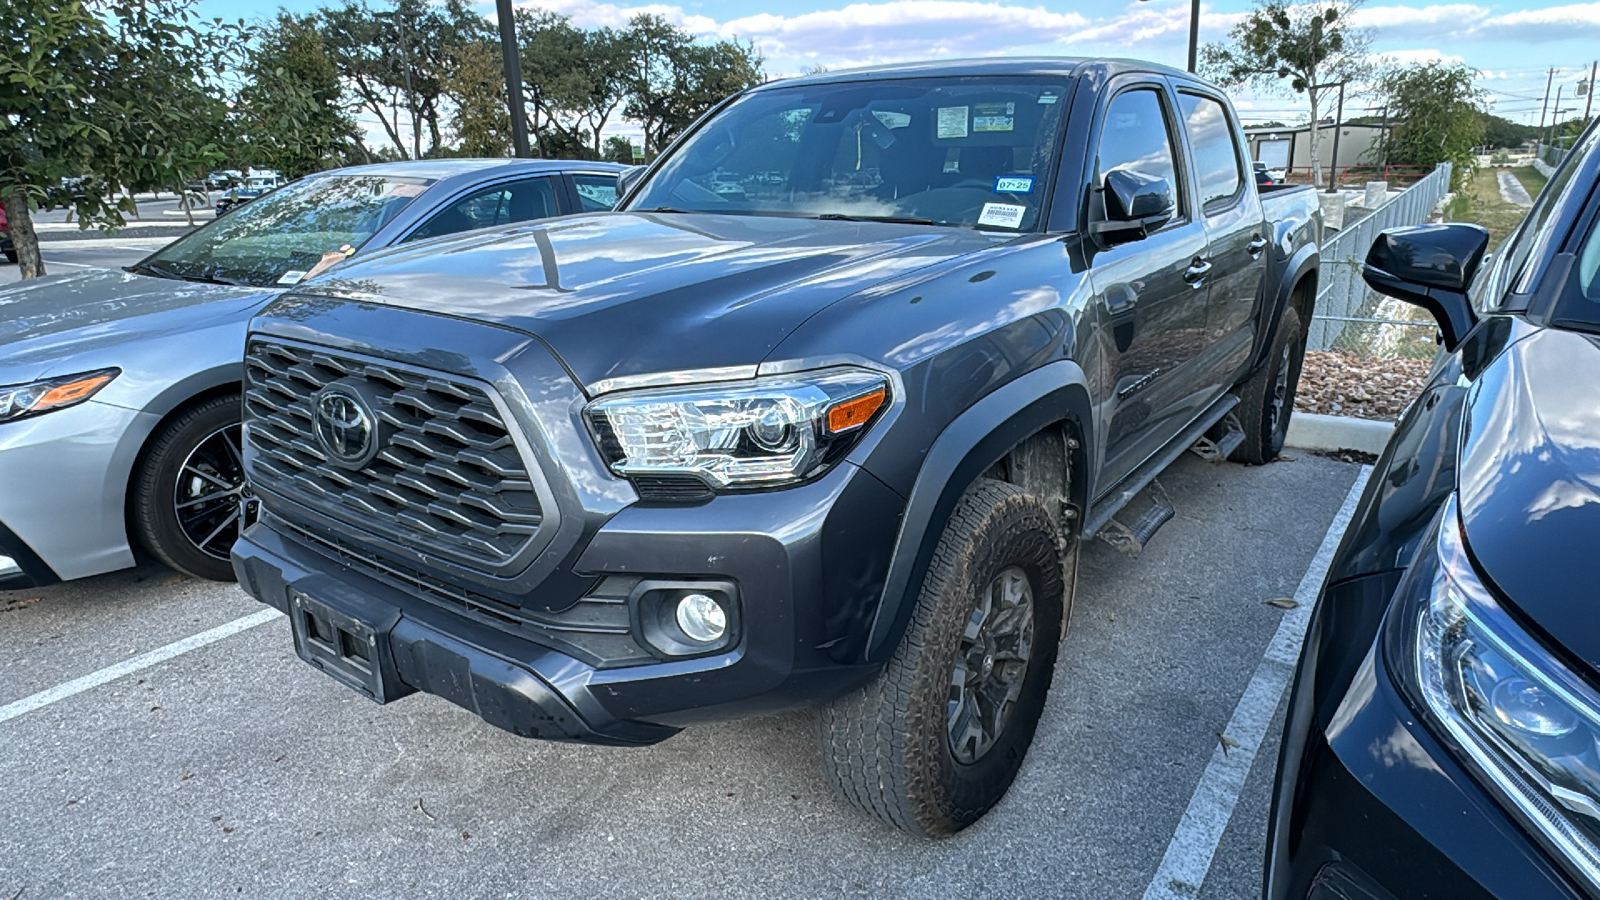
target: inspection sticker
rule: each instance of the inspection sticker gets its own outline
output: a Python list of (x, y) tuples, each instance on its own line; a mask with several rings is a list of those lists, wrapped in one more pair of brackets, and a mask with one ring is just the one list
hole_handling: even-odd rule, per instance
[(278, 280), (276, 284), (283, 285), (296, 285), (307, 276), (307, 272), (300, 270), (293, 270), (285, 272)]
[(1059, 95), (1053, 92), (1046, 91), (1040, 94), (1037, 103), (1046, 105), (1058, 103)]
[(993, 190), (997, 193), (1017, 193), (1024, 194), (1031, 193), (1035, 179), (1031, 176), (998, 176)]
[(968, 128), (969, 106), (960, 106), (958, 107), (942, 107), (937, 110), (937, 138), (941, 139), (956, 138), (963, 138), (968, 136)]
[(978, 104), (973, 107), (972, 130), (976, 133), (1009, 132), (1014, 130), (1015, 102)]
[(979, 225), (1009, 228), (1019, 228), (1027, 208), (1021, 205), (993, 203), (985, 203), (977, 221)]

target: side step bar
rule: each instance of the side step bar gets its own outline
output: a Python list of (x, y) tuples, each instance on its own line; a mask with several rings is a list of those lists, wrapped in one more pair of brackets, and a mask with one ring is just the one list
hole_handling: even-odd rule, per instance
[(1240, 399), (1230, 392), (1220, 398), (1181, 433), (1137, 468), (1111, 492), (1092, 504), (1081, 531), (1084, 538), (1094, 537), (1136, 496), (1177, 458), (1234, 409)]
[(1103, 541), (1119, 551), (1137, 557), (1156, 532), (1175, 516), (1175, 510), (1157, 479), (1149, 485), (1153, 498), (1152, 504), (1130, 525), (1126, 525), (1116, 518), (1110, 519), (1096, 535)]

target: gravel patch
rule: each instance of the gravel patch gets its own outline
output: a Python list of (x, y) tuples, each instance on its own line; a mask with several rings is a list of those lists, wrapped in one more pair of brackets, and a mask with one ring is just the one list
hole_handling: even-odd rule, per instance
[(1432, 361), (1412, 359), (1382, 359), (1332, 351), (1307, 351), (1295, 402), (1295, 409), (1315, 413), (1350, 416), (1381, 421), (1394, 421), (1422, 389)]

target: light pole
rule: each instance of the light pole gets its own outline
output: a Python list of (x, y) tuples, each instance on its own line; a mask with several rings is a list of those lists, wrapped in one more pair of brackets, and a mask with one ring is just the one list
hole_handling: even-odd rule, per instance
[[(1191, 0), (1191, 12), (1189, 26), (1189, 35), (1187, 57), (1187, 72), (1195, 73), (1197, 68), (1198, 34), (1200, 19), (1200, 0)], [(1141, 0), (1142, 3), (1148, 0)]]
[[(1342, 128), (1342, 109), (1347, 81), (1336, 82), (1309, 85), (1308, 91), (1337, 87), (1339, 91), (1336, 112), (1334, 118), (1334, 137), (1329, 168), (1329, 178), (1326, 193), (1336, 193), (1339, 139)], [(1320, 123), (1313, 121), (1310, 126), (1312, 130), (1311, 135), (1314, 139)], [(1312, 175), (1313, 184), (1318, 175), (1315, 171)]]
[(527, 158), (531, 156), (526, 120), (518, 46), (511, 0), (497, 0), (497, 15), (502, 46), (514, 155), (520, 158)]

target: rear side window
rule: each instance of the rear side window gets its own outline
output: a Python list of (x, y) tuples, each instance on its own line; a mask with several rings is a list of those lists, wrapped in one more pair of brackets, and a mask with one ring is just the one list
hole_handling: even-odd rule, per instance
[(559, 215), (551, 178), (546, 176), (492, 186), (472, 193), (442, 209), (405, 239), (409, 242), (452, 234), (475, 229), (515, 223)]
[(1117, 169), (1125, 169), (1165, 179), (1172, 188), (1182, 208), (1182, 193), (1177, 182), (1173, 148), (1167, 114), (1156, 89), (1134, 89), (1116, 95), (1108, 106), (1097, 151), (1099, 177), (1102, 181), (1105, 174)]
[(573, 175), (573, 182), (578, 196), (582, 212), (592, 212), (609, 211), (616, 205), (618, 185), (616, 176), (590, 175)]
[(1209, 213), (1229, 207), (1243, 184), (1243, 164), (1224, 105), (1211, 97), (1179, 92), (1179, 103), (1193, 152), (1196, 170), (1195, 177), (1200, 189), (1202, 207)]

